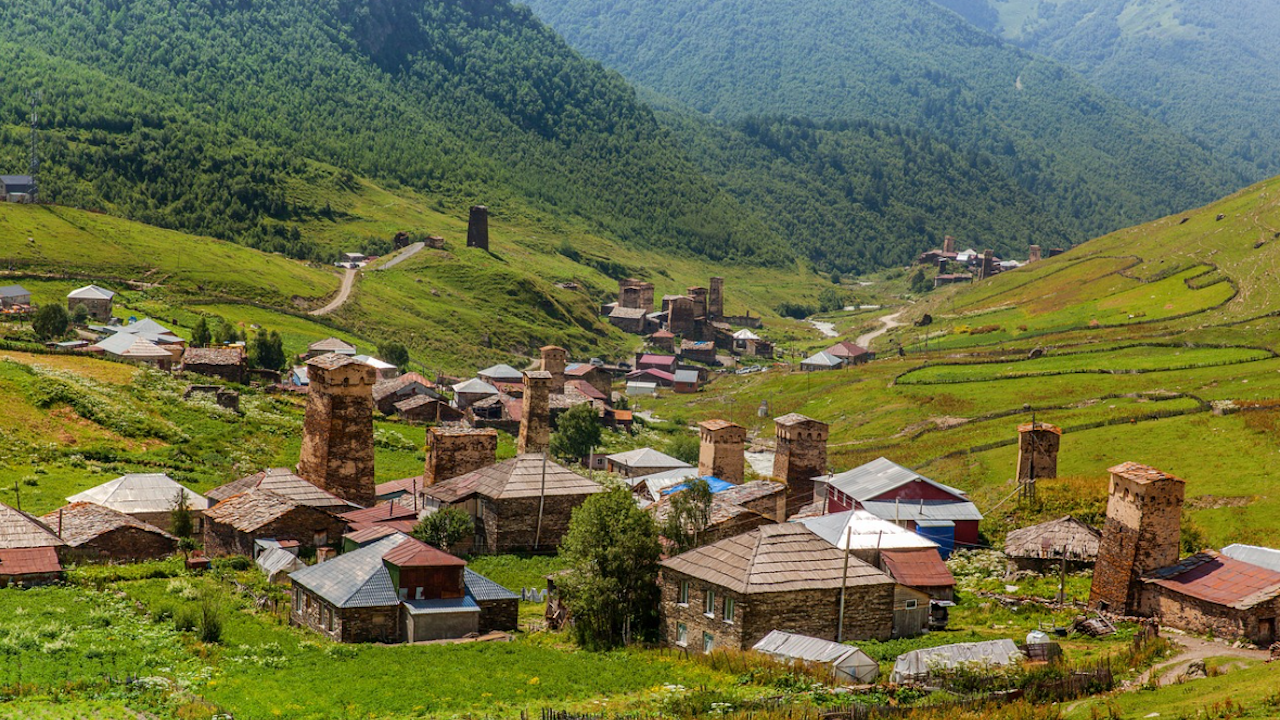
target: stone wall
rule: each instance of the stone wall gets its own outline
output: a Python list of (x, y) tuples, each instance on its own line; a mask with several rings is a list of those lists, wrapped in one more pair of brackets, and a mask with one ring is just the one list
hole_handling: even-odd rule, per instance
[(1113, 473), (1111, 477), (1107, 513), (1091, 588), (1090, 605), (1105, 602), (1112, 611), (1133, 614), (1137, 611), (1139, 577), (1147, 572), (1174, 564), (1179, 560), (1181, 511), (1185, 483), (1175, 478), (1145, 482), (1139, 482)]
[(1249, 609), (1243, 610), (1209, 602), (1182, 594), (1159, 585), (1149, 583), (1142, 586), (1138, 614), (1158, 618), (1160, 623), (1195, 634), (1211, 634), (1216, 637), (1230, 639), (1245, 639), (1266, 646), (1275, 641), (1275, 620), (1280, 613), (1280, 598), (1276, 598)]
[(712, 420), (700, 423), (700, 449), (698, 469), (700, 475), (715, 477), (737, 485), (744, 481), (745, 466), (744, 447), (746, 432), (743, 427), (723, 420)]
[[(701, 653), (703, 649), (703, 633), (709, 633), (713, 639), (713, 649), (749, 649), (754, 643), (744, 644), (742, 618), (747, 603), (744, 596), (663, 567), (660, 576), (661, 596), (659, 612), (660, 618), (660, 638), (662, 643), (671, 647), (686, 648), (691, 652)], [(714, 612), (709, 616), (704, 612), (707, 589), (713, 590), (715, 594)], [(731, 623), (725, 620), (725, 602), (727, 598), (734, 601), (734, 619)], [(687, 581), (689, 585), (688, 604), (680, 604), (680, 584)], [(686, 628), (686, 641), (683, 646), (679, 643), (678, 626), (682, 622)]]
[(498, 439), (497, 431), (490, 429), (469, 429), (433, 427), (428, 429), (426, 439), (426, 457), (423, 481), (425, 487), (495, 464)]
[(776, 450), (773, 473), (774, 479), (788, 486), (787, 510), (788, 517), (814, 501), (814, 477), (827, 474), (827, 443), (829, 435), (829, 426), (825, 423), (802, 416), (791, 415), (775, 420)]
[(372, 388), (377, 379), (374, 368), (347, 357), (329, 354), (308, 361), (310, 386), (307, 401), (298, 474), (313, 484), (341, 498), (363, 506), (371, 506), (375, 501), (374, 478), (373, 403)]
[(386, 643), (398, 643), (403, 641), (399, 604), (383, 607), (340, 609), (295, 582), (292, 589), (290, 620), (295, 625), (304, 627), (338, 642), (353, 643), (373, 642)]
[(113, 301), (109, 299), (98, 299), (68, 298), (67, 309), (69, 314), (73, 315), (76, 307), (81, 306), (85, 307), (88, 312), (90, 317), (104, 323), (110, 320), (112, 313), (112, 305)]
[(177, 548), (177, 539), (135, 527), (121, 527), (101, 535), (74, 548), (69, 547), (58, 553), (64, 562), (71, 561), (84, 563), (103, 562), (133, 562), (163, 558), (173, 554)]
[(547, 452), (549, 448), (550, 434), (550, 391), (553, 379), (550, 373), (539, 371), (525, 373), (525, 390), (522, 399), (522, 417), (518, 442), (518, 450), (519, 454)]
[(491, 554), (530, 551), (547, 551), (558, 548), (567, 531), (572, 510), (586, 500), (589, 495), (558, 495), (546, 497), (543, 505), (541, 531), (540, 536), (538, 530), (539, 497), (532, 497), (495, 500), (484, 498), (480, 501), (478, 535), (481, 539), (480, 550)]
[(300, 506), (288, 512), (276, 520), (261, 527), (251, 533), (240, 531), (228, 524), (206, 520), (203, 535), (205, 553), (211, 556), (238, 555), (253, 556), (254, 542), (258, 539), (296, 539), (302, 548), (316, 548), (317, 533), (323, 533), (324, 546), (340, 540), (347, 526), (344, 521), (321, 510), (307, 506)]
[(510, 599), (477, 601), (481, 610), (479, 620), (479, 632), (483, 634), (494, 631), (513, 631), (518, 629), (519, 600), (515, 598)]

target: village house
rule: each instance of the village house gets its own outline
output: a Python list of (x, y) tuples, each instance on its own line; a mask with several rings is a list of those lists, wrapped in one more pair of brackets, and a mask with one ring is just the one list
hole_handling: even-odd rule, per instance
[(673, 392), (684, 394), (695, 393), (700, 390), (700, 377), (698, 372), (694, 370), (686, 370), (682, 369), (675, 372), (673, 376), (672, 385)]
[(981, 514), (963, 491), (932, 480), (884, 458), (879, 458), (854, 469), (819, 479), (825, 491), (827, 512), (840, 512), (853, 509), (864, 509), (881, 518), (899, 524), (937, 542), (945, 559), (954, 548), (977, 546)]
[(321, 489), (297, 475), (288, 468), (270, 468), (217, 487), (208, 491), (205, 496), (215, 504), (230, 497), (256, 489), (266, 490), (288, 498), (299, 504), (318, 508), (333, 513), (340, 513), (356, 509), (355, 505)]
[(465, 421), (466, 415), (442, 400), (425, 395), (420, 395), (396, 402), (393, 406), (396, 414), (404, 421), (412, 423), (459, 423)]
[(586, 383), (599, 392), (602, 399), (610, 401), (613, 384), (613, 377), (609, 372), (600, 367), (587, 363), (575, 363), (567, 366), (565, 370), (566, 383), (577, 381)]
[(1010, 531), (1007, 535), (1004, 550), (1011, 569), (1045, 574), (1058, 571), (1062, 562), (1066, 562), (1068, 571), (1074, 572), (1094, 567), (1097, 558), (1102, 532), (1072, 516), (1068, 515), (1055, 520)]
[(690, 464), (651, 448), (638, 448), (638, 449), (612, 454), (606, 457), (608, 472), (620, 475), (626, 478), (637, 477), (670, 470), (691, 468)]
[(647, 353), (637, 356), (634, 368), (636, 370), (655, 370), (662, 371), (669, 374), (673, 374), (678, 367), (678, 358), (673, 355), (663, 355)]
[(244, 384), (248, 368), (244, 348), (240, 346), (228, 346), (230, 347), (188, 348), (183, 353), (181, 371), (219, 378), (233, 383)]
[(523, 373), (509, 365), (503, 364), (498, 364), (479, 371), (475, 377), (486, 383), (496, 386), (500, 383), (506, 383), (520, 385), (523, 383)]
[(0, 502), (0, 588), (11, 585), (28, 586), (44, 584), (60, 580), (63, 572), (58, 553), (66, 549), (66, 545), (52, 530), (30, 515)]
[(1246, 639), (1265, 648), (1277, 640), (1277, 623), (1280, 613), (1280, 572), (1211, 551), (1202, 551), (1180, 561), (1181, 517), (1185, 491), (1185, 481), (1150, 466), (1127, 462), (1110, 468), (1108, 508), (1091, 585), (1090, 606), (1115, 612), (1157, 618), (1163, 624), (1193, 633), (1208, 633), (1224, 638)]
[(306, 353), (302, 356), (302, 360), (308, 360), (330, 353), (349, 356), (355, 356), (357, 352), (357, 347), (346, 342), (333, 337), (331, 337), (310, 344)]
[(465, 637), (473, 634), (516, 629), (519, 597), (467, 568), (465, 561), (397, 532), (326, 561), (290, 574), (293, 589), (291, 622), (340, 642), (372, 642), (391, 643), (416, 642)]
[(178, 539), (158, 527), (112, 509), (87, 502), (76, 502), (45, 515), (41, 520), (46, 526), (55, 531), (67, 546), (63, 551), (63, 558), (80, 563), (103, 562), (134, 562), (168, 557), (177, 550)]
[(414, 500), (410, 495), (397, 500), (387, 501), (374, 506), (342, 513), (339, 517), (347, 523), (347, 532), (355, 532), (374, 526), (385, 526), (407, 534), (411, 532), (418, 521), (420, 512), (414, 506)]
[(648, 313), (643, 309), (638, 308), (612, 307), (608, 314), (609, 322), (623, 332), (638, 335), (644, 334), (649, 325)]
[(0, 307), (6, 310), (21, 309), (25, 309), (31, 306), (31, 292), (19, 285), (9, 285), (7, 286), (0, 286)]
[(697, 468), (690, 466), (686, 466), (649, 474), (625, 478), (625, 482), (629, 485), (637, 499), (637, 503), (642, 507), (646, 507), (651, 503), (659, 501), (667, 490), (682, 484), (687, 481), (701, 476)]
[(99, 334), (100, 339), (87, 349), (127, 361), (152, 365), (167, 372), (181, 361), (185, 344), (184, 340), (162, 325), (148, 318), (125, 325), (95, 325), (88, 328)]
[[(785, 486), (771, 481), (759, 480), (743, 484), (732, 484), (719, 479), (705, 478), (713, 491), (706, 524), (698, 533), (697, 543), (704, 545), (739, 535), (761, 526), (784, 522), (786, 490)], [(657, 501), (645, 507), (660, 525), (669, 517), (673, 499), (687, 487), (687, 481), (661, 491)]]
[(675, 373), (649, 368), (644, 369), (631, 371), (625, 375), (628, 388), (628, 394), (631, 394), (630, 390), (631, 384), (640, 384), (647, 383), (652, 384), (657, 387), (673, 387), (675, 380)]
[(500, 392), (495, 386), (476, 378), (453, 385), (451, 389), (454, 393), (454, 404), (458, 410), (465, 410), (482, 400), (498, 396)]
[(681, 361), (702, 363), (710, 365), (717, 364), (716, 349), (714, 343), (709, 341), (681, 340), (679, 355)]
[(675, 335), (669, 331), (664, 329), (653, 333), (647, 337), (647, 341), (654, 347), (670, 353), (675, 353)]
[(23, 203), (33, 202), (36, 191), (36, 181), (31, 175), (0, 175), (0, 202)]
[(567, 530), (572, 510), (593, 494), (604, 491), (599, 484), (537, 454), (525, 453), (515, 458), (428, 486), (421, 491), (425, 501), (436, 507), (458, 507), (470, 514), (475, 522), (475, 536), (471, 547), (480, 552), (501, 553), (551, 549), (558, 547)]
[(739, 355), (767, 358), (774, 358), (774, 345), (749, 329), (744, 328), (735, 332), (731, 335), (731, 350)]
[(437, 390), (435, 384), (417, 372), (408, 372), (391, 379), (379, 381), (373, 386), (372, 393), (375, 405), (379, 411), (385, 415), (395, 414), (397, 403), (417, 397), (425, 397), (438, 400), (443, 397)]
[(844, 367), (844, 360), (825, 351), (821, 351), (801, 361), (800, 366), (801, 370), (806, 372), (836, 370)]
[[(775, 629), (830, 640), (887, 639), (892, 635), (895, 582), (879, 570), (835, 548), (799, 524), (788, 523), (762, 526), (749, 532), (686, 552), (661, 562), (660, 632), (665, 645), (706, 653), (719, 649), (749, 649)], [(847, 612), (840, 618), (841, 597)]]
[(1223, 556), (1242, 561), (1253, 565), (1280, 572), (1280, 551), (1272, 548), (1241, 544), (1232, 544), (1225, 547), (1220, 551)]
[(171, 530), (172, 514), (179, 501), (185, 502), (192, 515), (194, 528), (198, 533), (203, 513), (210, 506), (207, 499), (161, 473), (127, 474), (66, 498), (68, 503), (86, 502), (106, 507), (167, 531)]
[(314, 549), (336, 543), (346, 530), (346, 522), (319, 508), (303, 504), (269, 490), (254, 489), (228, 498), (206, 511), (203, 536), (205, 552), (211, 556), (232, 555), (253, 556), (255, 540), (261, 539), (294, 540), (303, 548)]
[(115, 295), (113, 291), (92, 284), (71, 291), (67, 297), (67, 311), (73, 315), (77, 307), (84, 307), (89, 317), (100, 322), (109, 322), (112, 316), (113, 300)]
[(822, 351), (840, 359), (844, 366), (854, 366), (864, 364), (876, 358), (874, 352), (848, 341), (841, 341)]

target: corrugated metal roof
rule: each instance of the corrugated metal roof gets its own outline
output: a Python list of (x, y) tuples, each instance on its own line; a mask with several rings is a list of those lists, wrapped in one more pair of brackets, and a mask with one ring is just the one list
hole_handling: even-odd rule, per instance
[(801, 524), (833, 546), (842, 549), (889, 549), (938, 548), (936, 543), (913, 532), (861, 510), (855, 510), (799, 519), (794, 521)]
[(402, 601), (405, 607), (411, 615), (451, 614), (460, 613), (477, 613), (482, 612), (474, 598), (465, 596), (460, 598), (421, 600), (412, 600)]
[(840, 358), (824, 351), (821, 351), (801, 361), (801, 365), (807, 365), (825, 367), (841, 367), (845, 362)]
[(1150, 573), (1142, 580), (1201, 600), (1238, 609), (1247, 609), (1280, 595), (1280, 572), (1231, 558), (1212, 551), (1205, 551), (1191, 556), (1171, 566)]
[(899, 520), (916, 522), (920, 524), (936, 521), (979, 521), (984, 518), (975, 504), (966, 500), (962, 501), (928, 500), (884, 500), (880, 501), (870, 500), (859, 501), (864, 509), (883, 519), (891, 521)]
[(911, 651), (898, 656), (891, 677), (891, 682), (921, 681), (927, 678), (931, 671), (951, 669), (963, 665), (976, 665), (986, 667), (1004, 666), (1020, 662), (1023, 657), (1013, 640), (1002, 639), (970, 643), (959, 643)]
[[(785, 523), (760, 527), (746, 533), (695, 549), (663, 561), (663, 567), (745, 594), (835, 588), (841, 587), (847, 553), (837, 549), (800, 524)], [(846, 587), (895, 583), (887, 575), (859, 559), (849, 557)]]
[(499, 395), (498, 389), (488, 383), (476, 378), (473, 378), (452, 386), (452, 390), (456, 393), (474, 394)]
[(697, 383), (699, 379), (699, 375), (697, 371), (691, 370), (677, 370), (673, 376), (673, 381), (680, 383)]
[(451, 567), (466, 566), (466, 561), (415, 539), (411, 539), (403, 542), (383, 555), (382, 559), (386, 562), (398, 567)]
[(0, 576), (15, 576), (56, 573), (63, 571), (54, 547), (34, 547), (32, 548), (16, 548), (0, 549)]
[(396, 534), (329, 560), (289, 574), (292, 580), (339, 608), (380, 607), (395, 605), (400, 602), (383, 559), (385, 554), (411, 538), (402, 534)]
[(966, 494), (962, 491), (930, 479), (882, 457), (858, 467), (830, 477), (829, 484), (860, 502), (874, 498), (912, 482), (921, 481), (956, 496), (957, 499), (967, 499)]
[(73, 299), (109, 300), (113, 298), (115, 294), (113, 291), (92, 284), (87, 286), (76, 289), (70, 292), (67, 297)]
[(523, 382), (523, 373), (509, 365), (505, 364), (498, 364), (487, 368), (478, 372), (477, 375), (486, 377), (492, 380), (500, 380), (518, 383)]
[(887, 573), (898, 582), (909, 587), (918, 588), (950, 587), (955, 585), (955, 580), (935, 547), (930, 549), (895, 549), (885, 550), (880, 554)]
[(281, 548), (270, 548), (259, 554), (256, 563), (259, 569), (270, 579), (282, 572), (290, 573), (305, 568), (305, 563), (292, 553)]
[(519, 599), (520, 595), (504, 587), (484, 576), (468, 568), (465, 571), (465, 582), (467, 594), (479, 601), (486, 601)]
[(637, 468), (666, 468), (677, 469), (691, 467), (688, 463), (651, 448), (639, 448), (634, 450), (612, 454), (606, 458), (610, 463)]
[(1230, 558), (1275, 571), (1280, 572), (1280, 550), (1265, 547), (1240, 544), (1231, 544), (1221, 549), (1221, 554)]
[(141, 474), (127, 474), (90, 489), (66, 498), (69, 503), (90, 502), (128, 514), (168, 512), (174, 509), (178, 494), (182, 493), (191, 510), (202, 511), (209, 507), (209, 501), (203, 496), (181, 485), (161, 472)]

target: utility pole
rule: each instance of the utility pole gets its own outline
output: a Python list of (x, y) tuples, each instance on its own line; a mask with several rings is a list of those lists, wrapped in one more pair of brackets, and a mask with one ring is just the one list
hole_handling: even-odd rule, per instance
[(842, 577), (839, 602), (839, 622), (837, 630), (837, 642), (843, 642), (845, 610), (846, 604), (846, 590), (852, 529), (851, 525), (846, 527), (846, 542), (844, 548), (844, 555)]
[(38, 128), (39, 122), (38, 105), (42, 98), (42, 92), (38, 91), (28, 91), (27, 95), (30, 103), (30, 167), (29, 171), (32, 179), (31, 198), (32, 203), (38, 202), (38, 177), (40, 164), (38, 150)]

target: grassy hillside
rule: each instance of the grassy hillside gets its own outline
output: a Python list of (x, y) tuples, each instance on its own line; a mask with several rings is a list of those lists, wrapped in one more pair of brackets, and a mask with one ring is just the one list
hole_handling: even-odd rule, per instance
[(1011, 180), (1040, 198), (1058, 221), (1088, 237), (1204, 202), (1240, 186), (1240, 175), (1182, 136), (1111, 96), (1059, 63), (1017, 49), (926, 0), (875, 0), (857, 3), (826, 3), (815, 0), (638, 3), (633, 0), (534, 0), (531, 7), (576, 46), (644, 86), (722, 119), (781, 114), (823, 121), (875, 120), (930, 132), (966, 151), (991, 155)]
[(1267, 0), (1246, 0), (1215, 7), (1183, 0), (1053, 0), (935, 0), (977, 24), (1029, 49), (1067, 64), (1119, 98), (1235, 161), (1254, 179), (1280, 171), (1280, 135), (1271, 119), (1280, 86), (1273, 69), (1275, 38), (1280, 35), (1280, 18)]
[[(664, 418), (690, 421), (723, 415), (769, 437), (773, 429), (755, 411), (767, 399), (774, 416), (795, 410), (832, 423), (831, 463), (842, 470), (882, 455), (970, 491), (991, 519), (986, 530), (995, 539), (1012, 523), (1069, 512), (1097, 518), (1104, 504), (1106, 468), (1128, 459), (1154, 465), (1187, 479), (1188, 512), (1212, 545), (1236, 541), (1268, 544), (1280, 529), (1280, 493), (1275, 492), (1274, 433), (1280, 418), (1280, 299), (1273, 286), (1280, 249), (1280, 178), (1253, 187), (1211, 205), (1091, 241), (1063, 255), (972, 285), (935, 291), (905, 308), (904, 321), (931, 315), (928, 327), (903, 327), (876, 341), (882, 359), (864, 367), (829, 373), (774, 372), (721, 378), (701, 397), (676, 396), (641, 403)], [(1041, 482), (1041, 506), (1019, 509), (1012, 498), (1016, 427), (1032, 413), (1065, 429), (1058, 481)], [(865, 314), (851, 320), (854, 332), (870, 325)], [(1029, 357), (1039, 347), (1044, 357)]]

